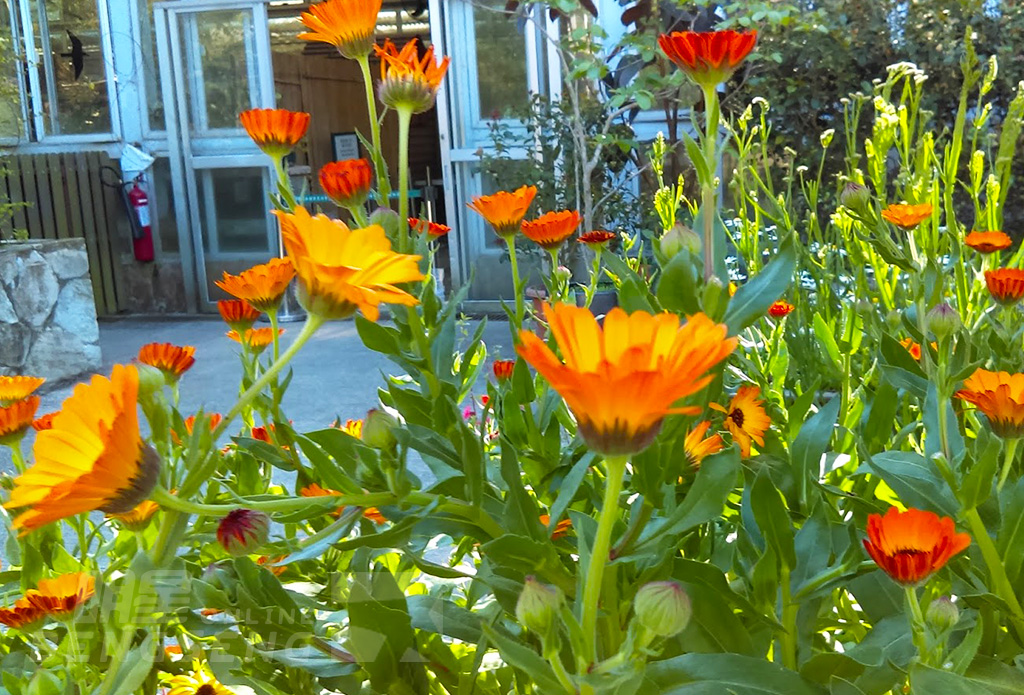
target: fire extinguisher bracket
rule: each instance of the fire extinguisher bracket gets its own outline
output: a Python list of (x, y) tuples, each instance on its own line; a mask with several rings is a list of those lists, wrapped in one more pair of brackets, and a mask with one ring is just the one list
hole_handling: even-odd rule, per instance
[(152, 262), (155, 257), (152, 232), (149, 198), (144, 186), (142, 173), (129, 182), (123, 181), (117, 170), (108, 165), (101, 168), (101, 180), (103, 185), (117, 189), (130, 223), (134, 258), (141, 262)]

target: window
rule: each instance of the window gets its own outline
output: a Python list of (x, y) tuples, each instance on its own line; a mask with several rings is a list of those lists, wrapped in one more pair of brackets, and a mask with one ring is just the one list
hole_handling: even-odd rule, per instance
[(13, 106), (0, 110), (0, 137), (16, 134), (36, 141), (53, 136), (109, 135), (113, 129), (111, 104), (113, 88), (106, 58), (105, 0), (0, 0), (0, 41), (10, 45), (4, 54), (14, 59), (7, 64), (0, 63), (0, 85), (17, 94), (17, 99), (2, 101)]

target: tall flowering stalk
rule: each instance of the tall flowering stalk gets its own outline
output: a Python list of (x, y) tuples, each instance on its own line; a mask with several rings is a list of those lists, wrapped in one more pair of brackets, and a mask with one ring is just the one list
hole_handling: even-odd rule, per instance
[(701, 88), (704, 97), (705, 121), (703, 136), (703, 167), (697, 166), (702, 192), (701, 212), (703, 225), (704, 278), (706, 282), (714, 275), (714, 224), (717, 217), (717, 187), (716, 183), (717, 141), (720, 118), (718, 86), (728, 80), (756, 45), (757, 31), (741, 32), (727, 30), (711, 32), (674, 32), (659, 37), (659, 44), (665, 55), (677, 65)]

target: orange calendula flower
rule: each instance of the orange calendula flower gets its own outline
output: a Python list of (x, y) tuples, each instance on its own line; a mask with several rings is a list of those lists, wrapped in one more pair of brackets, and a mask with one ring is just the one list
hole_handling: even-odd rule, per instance
[(684, 448), (687, 465), (693, 469), (699, 468), (702, 462), (706, 457), (723, 450), (725, 445), (721, 435), (717, 433), (705, 438), (705, 434), (712, 424), (708, 421), (701, 421), (687, 435), (684, 441)]
[(140, 348), (137, 359), (142, 363), (160, 370), (169, 379), (176, 380), (195, 364), (195, 346), (178, 346), (168, 343), (149, 343)]
[(43, 415), (33, 421), (32, 426), (34, 430), (39, 431), (47, 430), (52, 428), (54, 419), (59, 413), (59, 411), (55, 411)]
[[(215, 430), (222, 420), (222, 415), (217, 412), (204, 415), (204, 418), (207, 422), (210, 431)], [(182, 422), (188, 435), (193, 435), (195, 424), (197, 419), (197, 415), (191, 415)], [(172, 436), (176, 442), (180, 444), (177, 433), (172, 432)]]
[(0, 444), (11, 443), (22, 438), (28, 428), (32, 426), (40, 401), (39, 396), (34, 396), (18, 401), (6, 407), (0, 407)]
[(917, 343), (911, 338), (907, 337), (900, 341), (900, 344), (907, 350), (914, 360), (920, 361), (922, 354), (921, 345)]
[(357, 439), (361, 439), (362, 435), (363, 425), (364, 423), (362, 419), (347, 419), (343, 425), (339, 426), (340, 429), (351, 436)]
[(233, 300), (221, 300), (217, 302), (218, 310), (224, 322), (237, 332), (244, 332), (249, 329), (260, 316), (261, 312), (254, 308), (246, 301), (237, 299)]
[[(228, 338), (243, 345), (254, 354), (259, 354), (273, 343), (274, 335), (274, 329), (271, 327), (263, 327), (259, 328), (251, 328), (242, 335), (233, 330), (226, 333)], [(277, 336), (282, 335), (286, 329), (277, 329)]]
[(956, 532), (953, 519), (939, 516), (934, 513), (911, 508), (903, 512), (892, 506), (885, 515), (869, 514), (867, 525), (867, 538), (863, 541), (865, 549), (878, 566), (895, 581), (906, 586), (917, 586), (940, 569), (954, 556), (969, 547), (971, 540), (970, 534)]
[(275, 312), (295, 275), (294, 265), (287, 259), (275, 258), (264, 264), (257, 265), (237, 275), (223, 274), (223, 278), (215, 283), (221, 289), (237, 298), (245, 301), (258, 311)]
[(426, 233), (431, 238), (436, 239), (442, 237), (450, 232), (450, 226), (444, 225), (427, 220), (422, 220), (418, 218), (409, 218), (409, 225), (412, 230), (420, 234)]
[(1013, 374), (1004, 371), (996, 372), (978, 368), (974, 373), (964, 381), (963, 388), (954, 395), (973, 404), (987, 417), (992, 431), (1000, 437), (1013, 438), (1024, 436), (1024, 374), (1019, 373)]
[(45, 382), (45, 378), (28, 376), (12, 376), (0, 375), (0, 407), (7, 406), (14, 402), (28, 398)]
[(287, 570), (287, 566), (277, 564), (287, 556), (283, 555), (273, 558), (265, 555), (259, 557), (256, 562), (257, 565), (264, 566), (275, 576), (280, 576)]
[(730, 354), (738, 342), (727, 336), (726, 326), (715, 323), (704, 314), (695, 314), (681, 327), (678, 316), (668, 313), (653, 315), (640, 311), (629, 314), (619, 308), (612, 309), (606, 316), (602, 327), (589, 309), (563, 304), (551, 306), (544, 303), (543, 311), (562, 356), (558, 358), (542, 339), (530, 331), (521, 331), (517, 352), (546, 379), (563, 398), (577, 420), (580, 434), (592, 450), (610, 456), (632, 455), (646, 449), (656, 437), (667, 414), (695, 414), (700, 409), (675, 405), (678, 401), (703, 389), (713, 378), (706, 373)]
[(319, 180), (324, 193), (339, 207), (348, 208), (361, 207), (369, 196), (373, 177), (373, 171), (369, 162), (364, 159), (353, 159), (328, 163), (321, 168), (319, 174)]
[(36, 588), (26, 592), (25, 600), (48, 615), (58, 619), (68, 618), (95, 594), (95, 580), (92, 575), (81, 572), (76, 572), (59, 576), (51, 579), (43, 579), (39, 581)]
[(26, 632), (33, 630), (41, 624), (46, 617), (46, 613), (36, 606), (31, 604), (24, 598), (19, 598), (12, 607), (0, 607), (0, 624)]
[(528, 209), (536, 195), (537, 191), (536, 186), (523, 186), (512, 192), (502, 191), (489, 195), (474, 197), (473, 201), (466, 205), (483, 217), (493, 228), (496, 234), (506, 240), (517, 233)]
[(35, 464), (14, 480), (14, 487), (5, 508), (14, 509), (27, 508), (13, 520), (13, 527), (27, 532), (52, 522), (94, 510), (115, 513), (128, 512), (146, 498), (158, 479), (160, 463), (154, 451), (145, 445), (140, 435), (137, 414), (138, 371), (134, 366), (116, 365), (109, 379), (96, 374), (89, 384), (79, 384), (54, 420), (52, 429), (38, 432), (34, 446)]
[(271, 436), (275, 429), (274, 425), (272, 424), (266, 427), (262, 426), (252, 426), (250, 433), (250, 438), (268, 443), (272, 443)]
[(108, 514), (107, 516), (117, 521), (130, 531), (137, 532), (144, 530), (148, 525), (151, 519), (160, 508), (156, 503), (150, 500), (145, 500), (131, 510), (127, 512), (115, 514)]
[(300, 39), (316, 42), (333, 44), (344, 57), (352, 59), (366, 58), (373, 51), (376, 40), (377, 17), (381, 8), (382, 0), (327, 0), (312, 5), (301, 16), (302, 24), (310, 30), (299, 35)]
[(250, 137), (265, 154), (276, 159), (282, 159), (290, 153), (306, 133), (310, 120), (310, 114), (303, 112), (295, 112), (283, 109), (251, 109), (238, 114), (242, 125)]
[[(551, 540), (557, 540), (566, 536), (572, 528), (572, 524), (570, 519), (566, 518), (558, 521), (554, 529), (551, 534)], [(550, 515), (546, 514), (539, 515), (539, 520), (542, 525), (546, 527), (550, 524)]]
[(725, 423), (734, 440), (740, 445), (741, 455), (745, 458), (750, 456), (752, 440), (760, 446), (764, 445), (763, 435), (771, 425), (771, 420), (763, 406), (763, 401), (760, 397), (760, 387), (755, 385), (745, 385), (739, 389), (726, 408), (718, 404), (710, 404), (710, 407), (726, 414)]
[(929, 203), (912, 205), (910, 204), (892, 204), (882, 210), (881, 215), (884, 219), (894, 225), (906, 230), (912, 229), (928, 218), (932, 216), (933, 208)]
[(584, 244), (596, 251), (604, 249), (608, 242), (616, 238), (616, 233), (605, 231), (591, 231), (579, 236), (576, 242)]
[(1012, 239), (1008, 235), (1001, 231), (971, 231), (964, 239), (964, 244), (984, 255), (1009, 248), (1012, 244)]
[(729, 79), (734, 72), (754, 48), (757, 38), (757, 31), (741, 32), (727, 30), (725, 31), (701, 32), (684, 31), (661, 35), (658, 40), (659, 46), (669, 59), (683, 69), (692, 80), (704, 88), (711, 88)]
[(380, 303), (415, 305), (419, 300), (397, 286), (403, 283), (418, 282), (424, 277), (417, 266), (421, 256), (400, 254), (393, 251), (382, 226), (374, 225), (359, 229), (350, 229), (340, 221), (330, 219), (323, 215), (312, 216), (300, 205), (293, 214), (274, 210), (281, 223), (282, 236), (289, 255), (295, 265), (299, 280), (299, 298), (306, 311), (330, 319), (347, 318), (359, 310), (371, 321), (377, 321)]
[(504, 383), (511, 379), (514, 370), (515, 362), (514, 360), (495, 360), (492, 367), (493, 373), (498, 383)]
[(768, 310), (769, 317), (778, 318), (782, 318), (788, 315), (795, 309), (794, 305), (784, 300), (778, 300), (771, 305)]
[(439, 63), (435, 61), (433, 46), (429, 47), (420, 59), (417, 39), (412, 38), (399, 51), (390, 39), (386, 40), (383, 47), (375, 46), (375, 51), (380, 59), (381, 71), (381, 79), (378, 92), (382, 103), (397, 110), (407, 110), (413, 113), (422, 113), (433, 107), (437, 92), (449, 66), (450, 58), (445, 56)]
[[(343, 494), (335, 490), (326, 489), (315, 483), (313, 483), (299, 490), (300, 495), (305, 497), (336, 496)], [(380, 512), (378, 508), (374, 507), (367, 507), (362, 510), (362, 515), (369, 520), (377, 524), (381, 524), (386, 523), (387, 519)], [(333, 512), (331, 512), (331, 516), (336, 517), (340, 516), (345, 507), (342, 506)]]
[(1024, 270), (1012, 268), (1002, 268), (992, 271), (985, 271), (985, 278), (986, 284), (991, 296), (998, 303), (1006, 306), (1017, 304), (1024, 296)]
[(577, 211), (547, 212), (535, 220), (521, 222), (521, 228), (524, 235), (545, 249), (550, 250), (556, 249), (575, 232), (581, 221), (581, 217)]

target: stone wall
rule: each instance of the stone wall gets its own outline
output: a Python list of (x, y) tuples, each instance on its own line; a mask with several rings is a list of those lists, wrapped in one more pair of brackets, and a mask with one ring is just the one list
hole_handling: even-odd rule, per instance
[(42, 376), (53, 382), (71, 379), (101, 368), (101, 355), (94, 297), (84, 239), (39, 240), (0, 244), (0, 373)]

